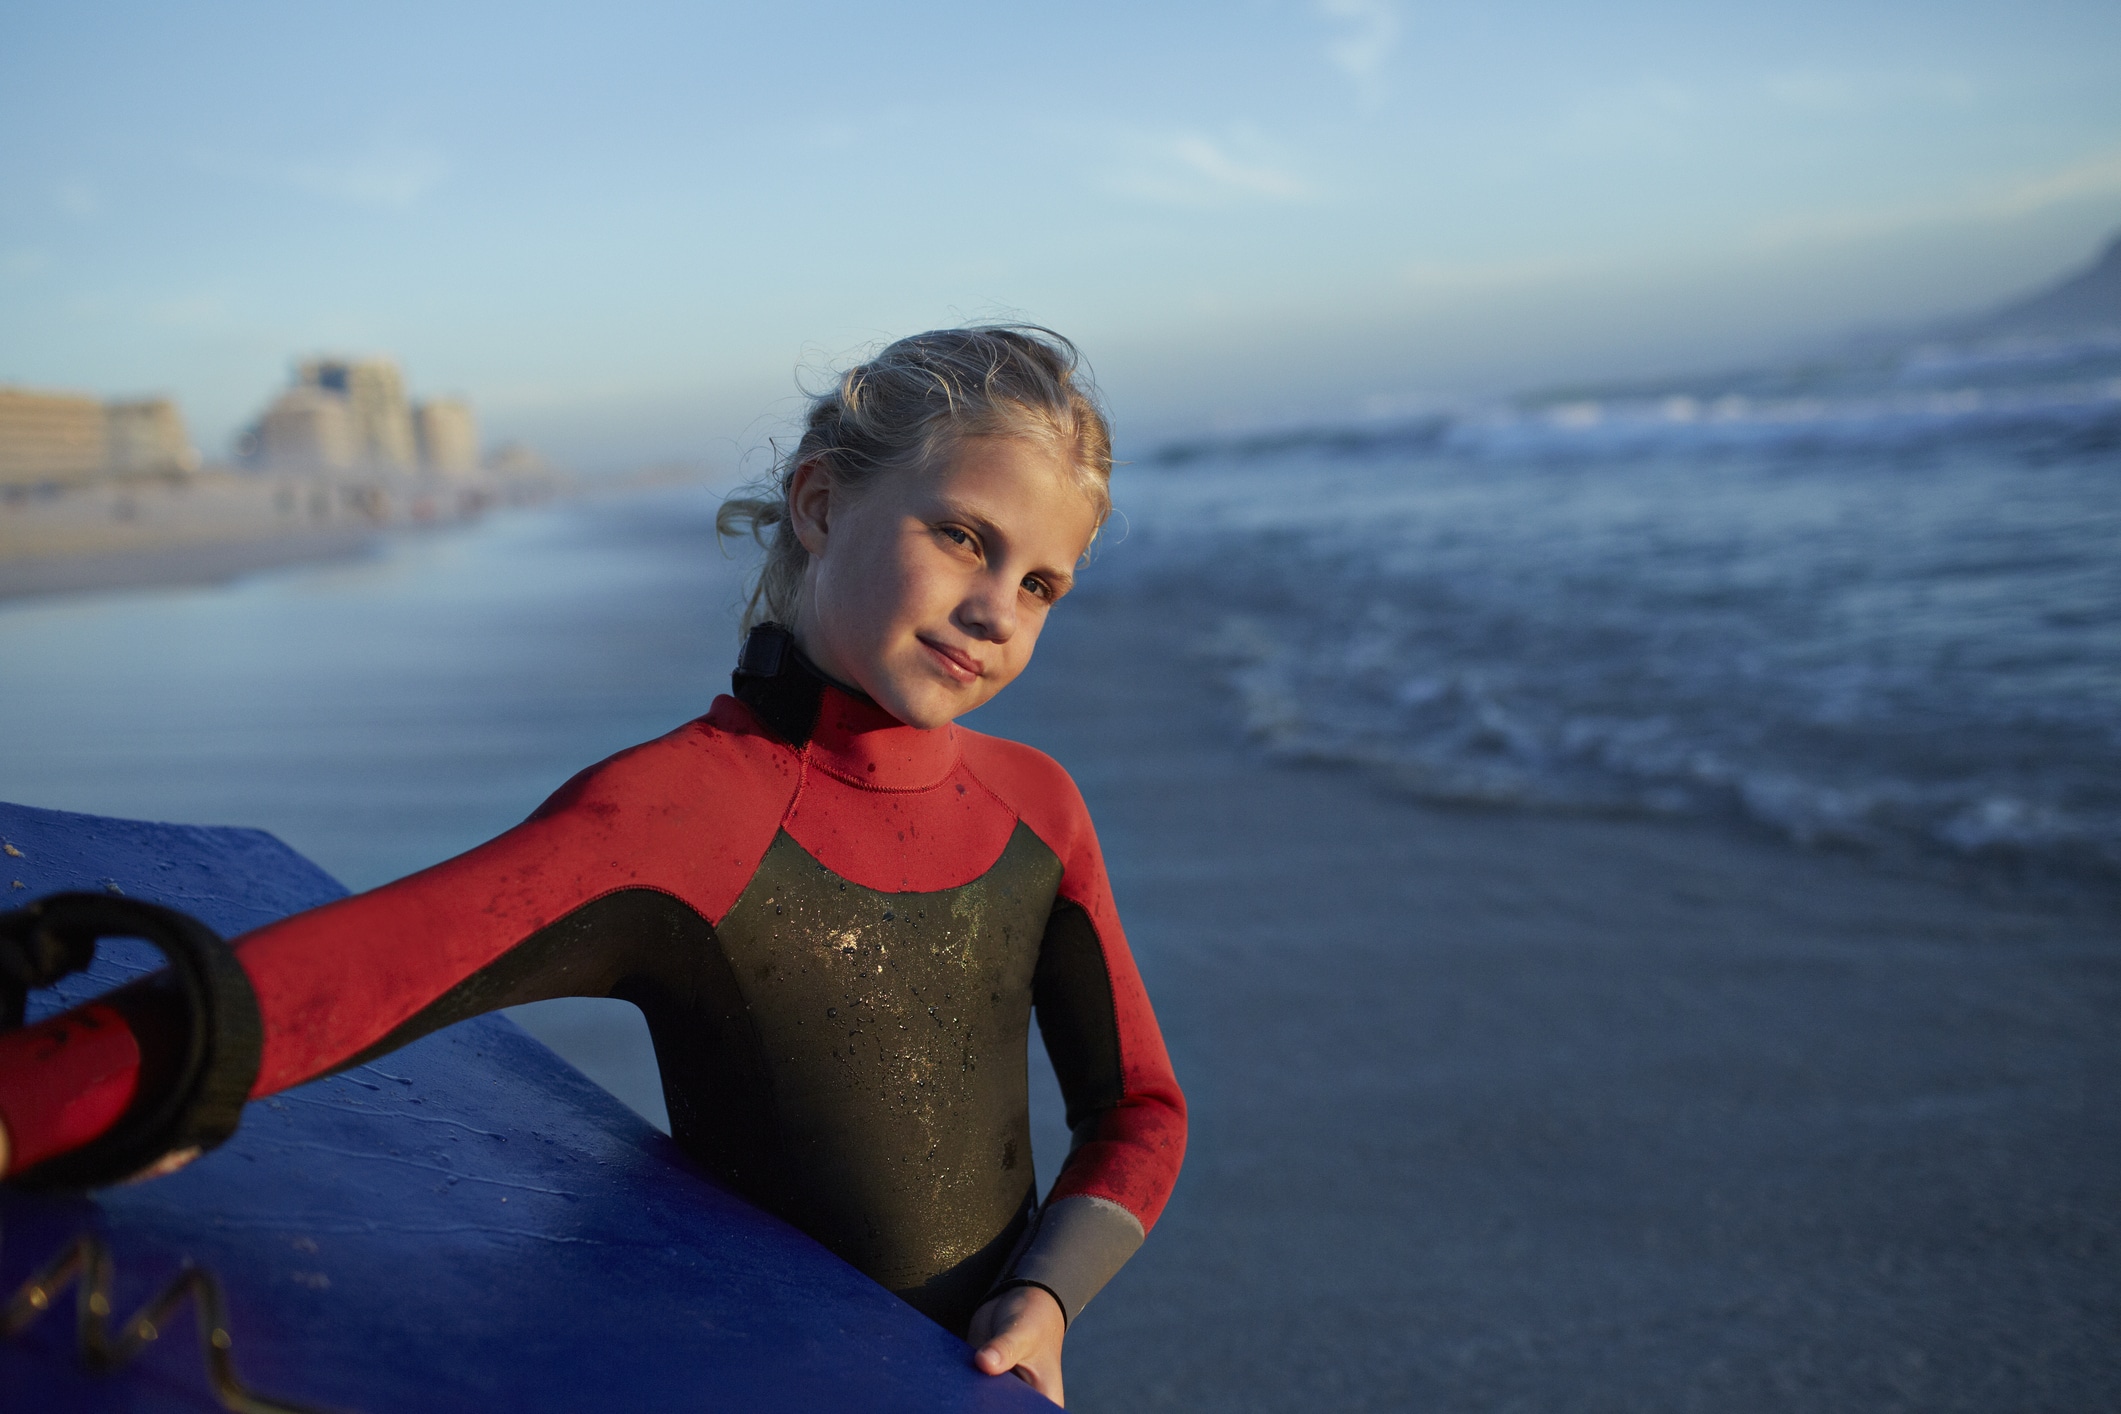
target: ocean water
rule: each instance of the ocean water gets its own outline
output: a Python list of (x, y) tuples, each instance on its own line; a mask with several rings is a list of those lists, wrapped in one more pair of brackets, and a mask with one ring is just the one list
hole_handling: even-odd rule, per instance
[(371, 887), (463, 850), (514, 824), (579, 768), (696, 717), (729, 680), (743, 567), (719, 554), (712, 532), (714, 493), (695, 487), (504, 512), (471, 529), (397, 536), (361, 559), (271, 571), (213, 587), (0, 602), (0, 798), (47, 807), (195, 823), (252, 825), (273, 831), (356, 889)]
[(1917, 351), (1853, 364), (1517, 402), (1390, 426), (1327, 429), (1173, 448), (1129, 474), (1104, 589), (1180, 601), (1207, 616), (1201, 659), (1238, 694), (1249, 731), (1279, 757), (1355, 764), (1421, 799), (1502, 807), (1746, 819), (1802, 844), (1975, 862), (2016, 871), (2121, 880), (2121, 338)]

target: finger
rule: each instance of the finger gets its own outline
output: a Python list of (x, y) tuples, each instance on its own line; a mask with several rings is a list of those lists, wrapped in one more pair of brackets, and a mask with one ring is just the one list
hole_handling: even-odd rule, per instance
[(978, 1349), (975, 1355), (975, 1364), (984, 1374), (999, 1375), (1015, 1368), (1024, 1354), (1021, 1341), (1013, 1338), (1011, 1332), (1004, 1330)]
[(176, 1172), (201, 1155), (202, 1149), (198, 1146), (192, 1146), (173, 1151), (121, 1181), (126, 1185), (138, 1184)]
[(1026, 1328), (1020, 1307), (1014, 1302), (1008, 1302), (996, 1311), (993, 1330), (976, 1353), (975, 1363), (985, 1374), (998, 1375), (1017, 1368), (1034, 1354), (1033, 1332)]

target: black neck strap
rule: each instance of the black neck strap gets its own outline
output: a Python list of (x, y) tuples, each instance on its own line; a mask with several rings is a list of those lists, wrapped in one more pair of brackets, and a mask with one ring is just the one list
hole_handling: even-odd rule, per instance
[(757, 715), (770, 731), (793, 747), (807, 745), (816, 728), (824, 692), (832, 684), (801, 651), (789, 629), (771, 622), (755, 626), (746, 637), (731, 679), (734, 695)]

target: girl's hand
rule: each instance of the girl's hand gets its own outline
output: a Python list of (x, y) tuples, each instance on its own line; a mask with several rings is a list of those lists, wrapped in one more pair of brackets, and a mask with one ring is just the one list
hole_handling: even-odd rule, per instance
[(969, 1338), (976, 1347), (974, 1366), (988, 1375), (1012, 1373), (1058, 1405), (1064, 1404), (1061, 1359), (1066, 1323), (1056, 1299), (1041, 1287), (1025, 1286), (1008, 1289), (979, 1307), (970, 1324)]

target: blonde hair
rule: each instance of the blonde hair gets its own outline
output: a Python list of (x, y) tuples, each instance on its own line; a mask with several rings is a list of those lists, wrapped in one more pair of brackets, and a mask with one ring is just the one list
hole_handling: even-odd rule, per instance
[(766, 548), (743, 618), (745, 631), (760, 622), (795, 623), (809, 557), (790, 524), (788, 494), (795, 469), (813, 461), (827, 474), (834, 492), (858, 494), (883, 474), (932, 466), (965, 439), (1014, 436), (1039, 443), (1061, 456), (1095, 506), (1100, 525), (1110, 510), (1111, 441), (1108, 420), (1075, 345), (1061, 335), (1036, 325), (993, 325), (931, 331), (900, 339), (838, 376), (832, 387), (812, 398), (801, 437), (762, 481), (723, 501), (715, 522), (719, 537), (750, 536)]

